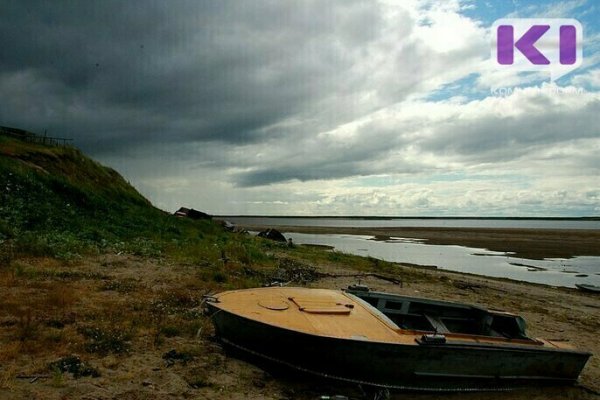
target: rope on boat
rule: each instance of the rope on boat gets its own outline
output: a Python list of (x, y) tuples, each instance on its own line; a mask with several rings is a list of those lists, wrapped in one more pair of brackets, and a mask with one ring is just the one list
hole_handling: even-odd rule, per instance
[(459, 388), (441, 387), (426, 387), (399, 385), (393, 385), (371, 382), (358, 379), (347, 378), (335, 375), (317, 371), (293, 364), (289, 362), (252, 350), (221, 337), (220, 340), (227, 345), (231, 346), (250, 354), (264, 359), (273, 362), (295, 369), (302, 372), (326, 378), (359, 385), (366, 386), (405, 391), (417, 391), (440, 392), (474, 392), (511, 391), (515, 388), (507, 387), (463, 387)]

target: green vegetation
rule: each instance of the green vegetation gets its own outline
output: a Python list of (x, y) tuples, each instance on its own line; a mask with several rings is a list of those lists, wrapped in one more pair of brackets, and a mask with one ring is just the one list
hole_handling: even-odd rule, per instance
[(209, 248), (223, 233), (219, 226), (209, 221), (194, 221), (178, 219), (154, 207), (116, 172), (88, 158), (75, 148), (40, 146), (0, 135), (0, 243), (5, 251), (4, 260), (12, 255), (49, 256), (61, 259), (71, 259), (83, 254), (98, 253), (109, 249), (144, 256), (158, 257), (169, 250), (177, 255), (177, 249), (191, 246)]
[[(6, 266), (12, 277), (38, 281), (58, 280), (69, 281), (96, 279), (105, 280), (100, 290), (123, 293), (134, 292), (138, 289), (134, 281), (106, 281), (106, 275), (96, 272), (94, 276), (69, 268), (65, 269), (55, 268), (42, 269), (21, 263), (19, 259), (48, 257), (59, 261), (72, 263), (87, 256), (103, 254), (127, 254), (164, 261), (172, 264), (198, 267), (198, 279), (216, 288), (228, 289), (263, 285), (267, 275), (261, 270), (271, 270), (277, 267), (280, 254), (304, 257), (324, 252), (305, 249), (290, 249), (284, 245), (244, 235), (227, 232), (214, 221), (179, 218), (156, 208), (115, 171), (92, 160), (76, 148), (39, 145), (0, 135), (0, 243), (0, 266)], [(346, 257), (341, 255), (339, 261), (346, 261)]]
[[(301, 246), (290, 248), (283, 244), (239, 234), (229, 233), (214, 221), (179, 218), (154, 207), (115, 171), (92, 160), (76, 148), (43, 146), (0, 135), (0, 246), (0, 265), (7, 265), (12, 277), (40, 281), (56, 280), (73, 281), (96, 279), (104, 281), (99, 290), (126, 294), (140, 289), (134, 280), (107, 280), (107, 275), (60, 268), (33, 268), (19, 262), (20, 258), (47, 257), (69, 263), (85, 256), (100, 254), (127, 254), (160, 260), (170, 264), (197, 268), (196, 278), (213, 288), (227, 289), (259, 286), (269, 279), (269, 272), (279, 267), (279, 260), (285, 258), (311, 264), (350, 265), (359, 270), (394, 273), (395, 265), (387, 262)], [(157, 334), (171, 335), (175, 333), (160, 322)]]

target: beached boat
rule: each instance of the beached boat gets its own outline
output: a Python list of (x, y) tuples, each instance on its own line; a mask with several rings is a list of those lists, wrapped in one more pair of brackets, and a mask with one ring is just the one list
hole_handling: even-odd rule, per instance
[(600, 286), (597, 286), (589, 284), (575, 284), (576, 287), (581, 290), (587, 292), (596, 293), (600, 293)]
[(219, 338), (224, 344), (262, 360), (318, 376), (379, 387), (400, 389), (461, 390), (504, 388), (526, 384), (568, 384), (576, 381), (591, 354), (574, 349), (566, 343), (530, 338), (525, 334), (525, 322), (521, 317), (504, 312), (488, 310), (477, 306), (374, 292), (363, 286), (354, 286), (345, 291), (317, 289), (277, 287), (227, 291), (208, 298), (207, 304)]

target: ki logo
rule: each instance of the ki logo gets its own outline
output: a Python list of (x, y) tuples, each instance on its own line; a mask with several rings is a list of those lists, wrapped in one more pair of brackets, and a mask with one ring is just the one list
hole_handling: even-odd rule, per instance
[(509, 69), (519, 71), (549, 71), (553, 82), (554, 81), (580, 66), (583, 59), (582, 49), (583, 33), (581, 24), (576, 19), (530, 19), (512, 18), (496, 20), (492, 27), (492, 38), (491, 58), (497, 69)]

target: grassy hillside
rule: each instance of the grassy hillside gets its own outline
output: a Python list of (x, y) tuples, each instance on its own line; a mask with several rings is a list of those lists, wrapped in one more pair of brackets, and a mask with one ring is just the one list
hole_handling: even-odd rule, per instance
[(220, 228), (210, 221), (189, 221), (176, 218), (154, 207), (115, 171), (92, 160), (74, 147), (55, 147), (38, 145), (0, 135), (0, 239), (0, 243), (11, 244), (13, 251), (30, 255), (46, 255), (65, 258), (84, 252), (99, 251), (108, 247), (118, 248), (123, 247), (140, 252), (160, 252), (166, 244), (220, 233)]
[[(225, 287), (236, 287), (260, 285), (264, 274), (258, 271), (276, 267), (279, 257), (291, 257), (311, 262), (322, 260), (330, 262), (348, 262), (348, 256), (299, 247), (292, 249), (277, 243), (249, 236), (229, 233), (213, 221), (177, 218), (154, 207), (115, 171), (94, 161), (75, 148), (38, 145), (0, 135), (0, 241), (0, 264), (10, 265), (13, 260), (25, 257), (48, 257), (68, 261), (88, 255), (110, 253), (123, 253), (156, 258), (167, 258), (175, 263), (202, 266), (202, 278)], [(370, 267), (373, 262), (352, 257), (356, 266)]]

